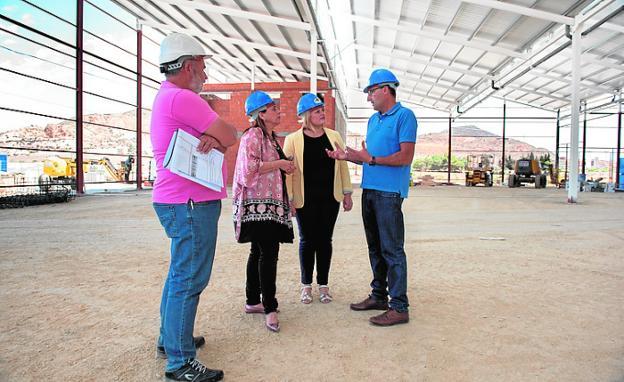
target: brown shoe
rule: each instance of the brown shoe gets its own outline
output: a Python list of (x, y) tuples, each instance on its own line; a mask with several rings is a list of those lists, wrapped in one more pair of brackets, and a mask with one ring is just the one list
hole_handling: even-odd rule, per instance
[(380, 326), (390, 326), (398, 324), (407, 323), (409, 320), (409, 312), (398, 312), (392, 309), (390, 309), (385, 312), (377, 316), (371, 317), (369, 320), (372, 324)]
[(350, 309), (355, 311), (376, 310), (388, 310), (388, 305), (387, 301), (376, 300), (370, 296), (363, 301), (358, 303), (350, 304)]

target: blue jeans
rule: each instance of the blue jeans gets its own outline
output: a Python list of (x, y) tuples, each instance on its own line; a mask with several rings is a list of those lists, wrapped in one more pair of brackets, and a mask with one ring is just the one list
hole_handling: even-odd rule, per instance
[(404, 248), (404, 222), (401, 208), (403, 200), (398, 193), (364, 189), (362, 196), (362, 215), (369, 252), (369, 258), (373, 274), (372, 289), (371, 297), (377, 300), (386, 301), (389, 295), (391, 299), (389, 303), (390, 308), (398, 312), (407, 312), (409, 304), (407, 296), (407, 263)]
[(167, 235), (171, 240), (171, 257), (169, 271), (164, 285), (160, 309), (161, 320), (159, 345), (164, 345), (168, 360), (166, 370), (172, 371), (182, 367), (186, 360), (195, 358), (196, 352), (193, 340), (194, 324), (200, 295), (209, 282), (214, 258), (217, 235), (218, 221), (221, 210), (221, 200), (195, 203), (191, 201), (185, 204), (174, 204), (152, 203), (157, 215)]

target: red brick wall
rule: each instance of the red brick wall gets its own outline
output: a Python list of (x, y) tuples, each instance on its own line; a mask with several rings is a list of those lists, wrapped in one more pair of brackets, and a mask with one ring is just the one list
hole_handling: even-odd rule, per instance
[[(216, 93), (216, 95), (202, 96), (218, 114), (222, 118), (236, 127), (240, 134), (250, 126), (244, 111), (245, 100), (251, 92), (251, 83), (235, 83), (233, 84), (204, 84), (203, 92)], [(274, 93), (280, 93), (280, 107), (282, 115), (281, 122), (275, 130), (283, 144), (284, 136), (300, 128), (296, 111), (296, 105), (302, 93), (310, 91), (310, 82), (276, 82), (274, 83), (257, 83), (254, 89)], [(326, 127), (334, 129), (335, 119), (335, 102), (332, 91), (328, 89), (327, 82), (318, 81), (318, 91), (324, 94), (326, 122)], [(227, 150), (226, 157), (228, 172), (228, 185), (232, 184), (233, 175), (238, 148), (238, 143)], [(220, 98), (218, 93), (230, 93), (230, 99)]]

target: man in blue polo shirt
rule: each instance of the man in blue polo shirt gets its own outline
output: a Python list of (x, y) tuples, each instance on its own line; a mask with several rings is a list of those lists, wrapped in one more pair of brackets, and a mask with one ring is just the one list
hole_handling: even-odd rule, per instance
[(369, 118), (366, 139), (361, 150), (349, 148), (328, 152), (329, 156), (335, 159), (346, 160), (363, 165), (362, 192), (362, 214), (373, 277), (371, 284), (372, 293), (363, 301), (349, 305), (355, 311), (382, 310), (386, 312), (368, 319), (373, 325), (388, 326), (409, 322), (407, 287), (407, 263), (404, 248), (404, 222), (401, 208), (403, 200), (408, 196), (411, 163), (413, 159), (417, 127), (417, 121), (413, 112), (396, 101), (396, 92), (399, 82), (394, 74), (386, 69), (376, 69), (371, 73), (368, 86), (364, 90), (376, 113)]

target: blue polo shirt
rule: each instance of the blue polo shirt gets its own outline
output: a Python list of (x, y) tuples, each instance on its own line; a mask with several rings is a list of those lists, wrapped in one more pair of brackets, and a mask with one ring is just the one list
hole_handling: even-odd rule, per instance
[[(403, 107), (400, 103), (396, 103), (390, 110), (383, 114), (378, 112), (369, 118), (366, 139), (366, 146), (370, 155), (377, 157), (385, 157), (400, 151), (400, 143), (407, 142), (416, 143), (417, 121), (415, 115), (410, 109)], [(410, 171), (411, 165), (399, 166), (389, 166), (379, 165), (371, 166), (365, 163), (363, 167), (363, 174), (361, 188), (389, 192), (399, 192), (402, 198), (408, 197)]]

